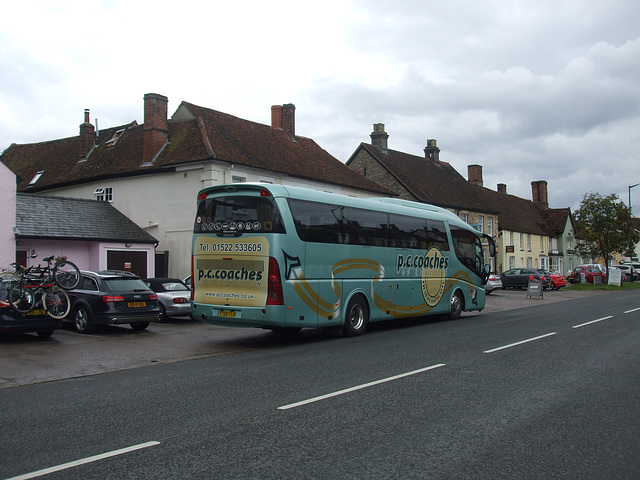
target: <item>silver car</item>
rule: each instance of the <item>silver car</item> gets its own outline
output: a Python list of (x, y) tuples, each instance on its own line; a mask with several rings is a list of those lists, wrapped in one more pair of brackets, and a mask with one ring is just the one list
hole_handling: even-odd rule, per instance
[(159, 321), (165, 321), (170, 317), (190, 316), (191, 311), (190, 302), (191, 290), (182, 280), (174, 278), (151, 278), (143, 281), (157, 294), (162, 313)]
[(491, 274), (485, 286), (484, 287), (486, 293), (489, 294), (493, 291), (496, 290), (502, 289), (502, 281), (500, 275), (495, 274)]

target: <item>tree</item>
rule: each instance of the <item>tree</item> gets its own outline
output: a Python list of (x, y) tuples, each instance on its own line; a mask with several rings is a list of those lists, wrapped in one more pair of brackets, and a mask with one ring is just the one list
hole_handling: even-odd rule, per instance
[(584, 241), (575, 246), (577, 253), (583, 257), (603, 258), (608, 271), (610, 255), (616, 253), (626, 253), (630, 244), (635, 245), (640, 239), (638, 233), (634, 228), (631, 218), (631, 214), (627, 206), (614, 194), (604, 197), (594, 193), (584, 194), (580, 207), (574, 214), (576, 237)]

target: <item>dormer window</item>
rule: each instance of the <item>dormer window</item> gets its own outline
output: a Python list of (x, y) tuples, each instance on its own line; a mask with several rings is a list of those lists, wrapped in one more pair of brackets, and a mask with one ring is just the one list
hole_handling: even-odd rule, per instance
[(113, 147), (124, 133), (125, 129), (121, 129), (116, 131), (111, 139), (105, 142), (105, 147), (108, 148)]
[(96, 196), (96, 200), (101, 201), (112, 202), (113, 200), (113, 196), (112, 187), (105, 187), (103, 188), (96, 188), (94, 191), (94, 195)]
[(29, 182), (28, 186), (32, 186), (36, 184), (36, 182), (40, 179), (44, 172), (45, 171), (38, 171), (34, 176), (30, 182)]

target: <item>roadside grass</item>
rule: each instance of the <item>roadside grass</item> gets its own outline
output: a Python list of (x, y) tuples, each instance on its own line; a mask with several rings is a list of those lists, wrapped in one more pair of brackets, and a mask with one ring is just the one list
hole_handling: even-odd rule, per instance
[(599, 285), (589, 284), (578, 284), (568, 285), (564, 288), (567, 288), (573, 290), (590, 291), (594, 290), (601, 291), (615, 291), (636, 289), (640, 289), (640, 282), (622, 282), (622, 286), (603, 284)]

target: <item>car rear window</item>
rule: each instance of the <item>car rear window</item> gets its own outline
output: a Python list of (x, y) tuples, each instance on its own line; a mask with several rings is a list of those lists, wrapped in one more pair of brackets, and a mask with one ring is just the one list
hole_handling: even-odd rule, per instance
[(112, 292), (119, 291), (146, 291), (150, 289), (147, 286), (141, 279), (137, 278), (117, 278), (107, 278), (102, 281), (107, 290)]
[(162, 286), (165, 291), (189, 291), (188, 287), (185, 285), (181, 283), (177, 282), (165, 282), (167, 283), (162, 283)]

